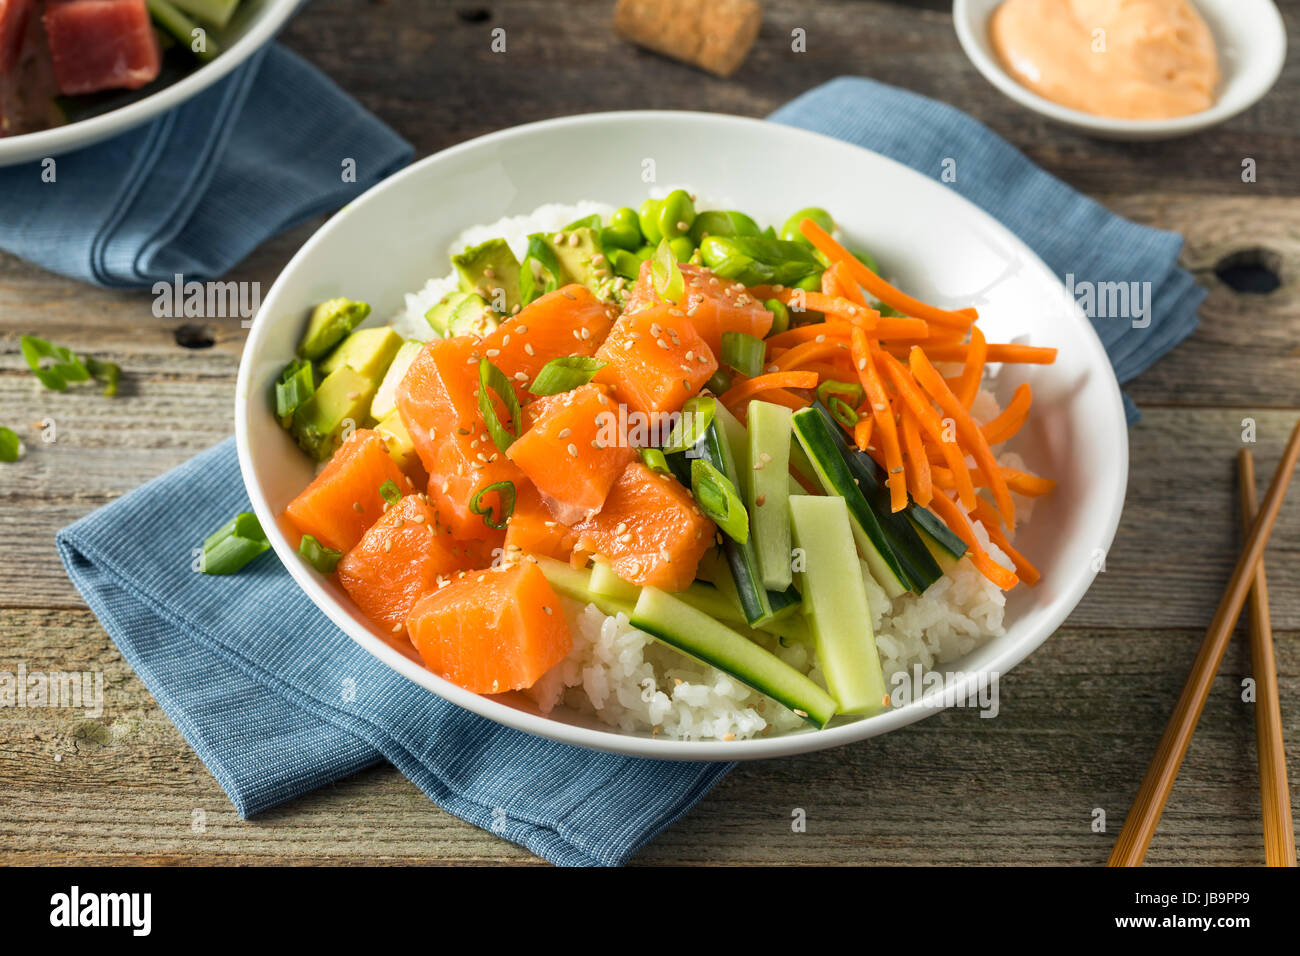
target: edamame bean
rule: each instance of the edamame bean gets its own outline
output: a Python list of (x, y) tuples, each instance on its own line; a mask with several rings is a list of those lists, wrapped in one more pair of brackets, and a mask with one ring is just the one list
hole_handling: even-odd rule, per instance
[(879, 269), (878, 264), (871, 254), (862, 250), (851, 250), (852, 255), (869, 268), (873, 272), (879, 274)]
[(819, 226), (828, 233), (833, 233), (835, 228), (834, 221), (829, 212), (819, 207), (807, 207), (797, 211), (788, 218), (782, 228), (780, 238), (789, 241), (798, 242), (805, 245), (811, 245), (800, 229), (800, 224), (804, 218), (810, 218)]
[(643, 260), (634, 252), (619, 248), (613, 248), (606, 253), (614, 273), (627, 279), (634, 281), (638, 278), (640, 265)]
[(601, 232), (602, 243), (606, 249), (613, 247), (630, 251), (638, 248), (643, 242), (636, 210), (626, 207), (622, 207), (611, 214), (608, 225)]
[(690, 236), (697, 246), (709, 235), (725, 236), (757, 236), (762, 233), (754, 220), (742, 212), (721, 210), (710, 210), (698, 213), (690, 231)]
[(821, 291), (821, 272), (807, 276), (797, 281), (794, 285), (795, 288), (807, 291)]
[(690, 230), (696, 216), (693, 200), (687, 192), (679, 189), (671, 192), (662, 202), (657, 220), (661, 236), (670, 239), (686, 235)]
[(776, 299), (767, 299), (763, 304), (766, 309), (773, 313), (774, 317), (773, 323), (769, 335), (779, 334), (787, 330), (790, 324), (790, 317), (789, 310), (785, 304)]
[(663, 237), (659, 227), (659, 216), (663, 201), (651, 199), (647, 199), (640, 206), (638, 212), (638, 222), (640, 230), (646, 242), (652, 246), (656, 246)]
[(688, 261), (690, 259), (696, 248), (688, 236), (679, 236), (669, 240), (669, 246), (673, 253), (676, 260), (680, 263)]

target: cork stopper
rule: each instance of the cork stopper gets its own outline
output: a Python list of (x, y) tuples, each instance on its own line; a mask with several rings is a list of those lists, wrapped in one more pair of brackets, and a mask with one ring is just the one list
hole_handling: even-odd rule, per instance
[(758, 34), (762, 17), (761, 8), (756, 0), (617, 0), (614, 24), (616, 32), (632, 42), (664, 55), (693, 65), (719, 76), (729, 76), (737, 70), (748, 54)]

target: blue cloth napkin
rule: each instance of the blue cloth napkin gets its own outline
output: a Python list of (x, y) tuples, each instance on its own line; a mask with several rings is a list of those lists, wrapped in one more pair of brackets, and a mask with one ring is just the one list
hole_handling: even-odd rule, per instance
[[(305, 598), (273, 556), (264, 556), (235, 577), (213, 578), (192, 571), (193, 549), (233, 514), (249, 509), (231, 440), (59, 532), (57, 543), (69, 575), (131, 664), (243, 814), (251, 815), (386, 758), (449, 812), (515, 841), (556, 864), (619, 864), (692, 806), (730, 769), (730, 765), (646, 761), (573, 748), (498, 726), (453, 706), (389, 671), (346, 638)], [(1100, 278), (1131, 274), (1157, 282), (1159, 310), (1147, 330), (1101, 329), (1121, 378), (1135, 374), (1190, 330), (1200, 293), (1174, 264), (1179, 238), (1124, 222), (1028, 163), (1019, 153), (970, 118), (944, 105), (868, 81), (839, 80), (802, 97), (776, 114), (777, 119), (841, 136), (930, 171), (941, 156), (952, 156), (973, 173), (959, 188), (1019, 233), (1053, 266)]]
[[(261, 50), (231, 74), (171, 112), (108, 141), (56, 157), (54, 182), (44, 181), (40, 162), (0, 169), (0, 248), (55, 272), (107, 287), (146, 287), (179, 274), (198, 281), (219, 277), (265, 240), (301, 222), (340, 207), (411, 160), (413, 148), (301, 57), (274, 43)], [(355, 161), (355, 181), (344, 181), (344, 161)]]
[[(948, 186), (993, 216), (1031, 247), (1064, 284), (1071, 274), (1075, 283), (1149, 282), (1151, 309), (1147, 326), (1135, 329), (1131, 318), (1091, 318), (1121, 383), (1131, 380), (1193, 332), (1198, 322), (1197, 309), (1207, 293), (1177, 262), (1184, 240), (1178, 234), (1142, 226), (1118, 216), (1030, 162), (1021, 152), (981, 123), (945, 103), (864, 78), (843, 77), (811, 90), (775, 112), (770, 119), (843, 139), (871, 149), (939, 180), (946, 159), (955, 161), (956, 178)], [(1138, 418), (1136, 406), (1124, 396), (1130, 425)]]

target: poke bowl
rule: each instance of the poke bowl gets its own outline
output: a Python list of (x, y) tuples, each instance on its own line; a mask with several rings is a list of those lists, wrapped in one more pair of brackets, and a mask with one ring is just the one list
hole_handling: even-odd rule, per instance
[(51, 157), (97, 143), (127, 131), (183, 103), (223, 78), (274, 37), (298, 7), (300, 0), (86, 0), (46, 4), (45, 0), (6, 0), (0, 3), (0, 167)]
[[(1118, 525), (1127, 479), (1127, 430), (1119, 389), (1098, 336), (1060, 282), (1022, 242), (969, 202), (906, 167), (854, 145), (763, 121), (685, 112), (616, 112), (545, 121), (485, 136), (434, 155), (383, 182), (333, 217), (293, 257), (264, 299), (241, 359), (234, 414), (241, 471), (258, 520), (295, 582), (330, 619), (370, 653), (432, 693), (507, 726), (575, 745), (662, 759), (737, 760), (787, 755), (864, 740), (983, 694), (1054, 632), (1088, 590)], [(633, 437), (635, 413), (670, 407), (678, 413), (661, 432)], [(582, 428), (595, 421), (620, 440)]]

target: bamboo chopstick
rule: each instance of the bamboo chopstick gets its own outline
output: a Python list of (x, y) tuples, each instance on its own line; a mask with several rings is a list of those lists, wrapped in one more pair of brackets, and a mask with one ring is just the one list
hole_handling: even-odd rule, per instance
[[(1280, 709), (1264, 560), (1261, 558), (1248, 602), (1249, 630), (1252, 672), (1256, 684), (1255, 723), (1266, 865), (1272, 867), (1295, 867), (1297, 863)], [(1249, 530), (1255, 518), (1257, 505), (1253, 459), (1248, 447), (1239, 451), (1239, 480), (1243, 534)]]
[(1225, 650), (1255, 577), (1256, 570), (1300, 454), (1300, 423), (1296, 423), (1234, 570), (1151, 762), (1139, 788), (1108, 862), (1109, 866), (1136, 866), (1141, 865), (1186, 751)]

